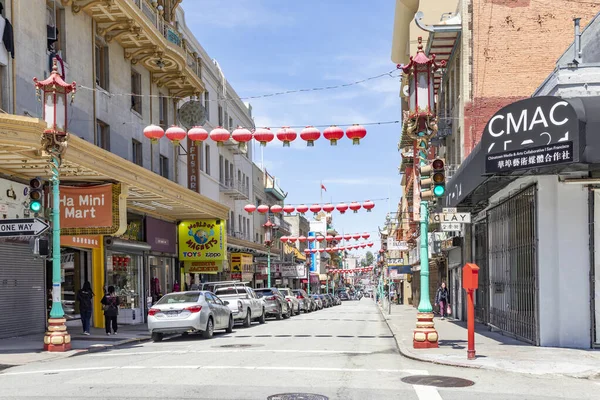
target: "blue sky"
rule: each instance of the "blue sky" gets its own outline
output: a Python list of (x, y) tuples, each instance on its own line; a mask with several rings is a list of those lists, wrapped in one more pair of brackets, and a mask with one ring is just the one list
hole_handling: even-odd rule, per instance
[[(241, 97), (258, 95), (280, 91), (343, 84), (391, 71), (396, 68), (390, 59), (394, 2), (382, 0), (307, 0), (303, 1), (251, 0), (185, 0), (183, 4), (188, 24), (209, 55), (218, 61), (226, 77)], [(344, 215), (334, 212), (334, 226), (345, 233), (368, 232), (376, 239), (378, 226), (382, 225), (387, 212), (396, 210), (401, 193), (397, 144), (400, 133), (400, 124), (367, 126), (367, 137), (356, 147), (346, 138), (332, 148), (326, 140), (321, 139), (310, 149), (300, 138), (287, 149), (276, 139), (265, 148), (263, 155), (266, 168), (289, 194), (286, 202), (291, 204), (320, 202), (320, 180), (327, 187), (323, 200), (336, 202), (374, 200), (376, 204), (373, 212), (348, 213)], [(328, 91), (294, 94), (251, 100), (256, 126), (267, 126), (276, 131), (281, 126), (363, 123), (398, 120), (400, 116), (398, 78), (384, 77), (360, 85)], [(257, 144), (255, 162), (260, 163), (262, 154)], [(378, 241), (373, 249), (378, 249)]]

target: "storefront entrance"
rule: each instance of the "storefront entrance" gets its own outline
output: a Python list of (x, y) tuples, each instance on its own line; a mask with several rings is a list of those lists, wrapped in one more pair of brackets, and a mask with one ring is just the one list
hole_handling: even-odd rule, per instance
[[(78, 291), (82, 288), (85, 281), (91, 281), (92, 272), (91, 251), (80, 249), (66, 247), (61, 249), (61, 278), (62, 300), (63, 308), (67, 321), (80, 319), (80, 315), (79, 304), (76, 300)], [(49, 279), (47, 285), (48, 290), (52, 288), (51, 279), (52, 275), (51, 270), (51, 262), (47, 262), (47, 270), (46, 275)], [(100, 296), (93, 299), (94, 306), (99, 306)]]

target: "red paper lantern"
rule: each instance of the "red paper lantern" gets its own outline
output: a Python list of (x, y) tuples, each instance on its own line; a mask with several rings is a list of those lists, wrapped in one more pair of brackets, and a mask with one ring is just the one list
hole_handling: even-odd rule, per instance
[(325, 250), (326, 252), (331, 253), (332, 252), (332, 248), (327, 247)]
[(311, 250), (307, 248), (308, 249), (304, 249), (304, 253), (308, 255), (309, 253), (310, 255)]
[(367, 246), (369, 247), (373, 247), (373, 243), (368, 243)]
[(223, 143), (229, 140), (231, 136), (230, 132), (222, 127), (218, 126), (210, 132), (210, 137), (213, 141), (217, 142), (217, 146), (223, 146)]
[(353, 124), (352, 126), (348, 127), (346, 131), (346, 135), (348, 138), (353, 140), (353, 145), (359, 145), (360, 143), (360, 139), (363, 139), (366, 135), (366, 129), (362, 126), (358, 124)]
[(299, 213), (304, 215), (307, 211), (308, 211), (309, 207), (303, 204), (298, 206), (297, 205), (296, 209)]
[(322, 248), (318, 249), (319, 254), (320, 253), (322, 253), (326, 250)]
[(312, 204), (314, 205), (310, 206), (310, 211), (316, 214), (322, 210), (322, 207), (318, 204)]
[(143, 132), (144, 136), (151, 141), (152, 145), (158, 142), (165, 134), (164, 130), (159, 126), (152, 124), (148, 126), (143, 130)]
[(336, 235), (334, 238), (335, 241), (339, 242), (343, 240), (343, 236), (341, 235)]
[(299, 236), (298, 239), (299, 242), (303, 243), (307, 241), (307, 238), (304, 236)]
[(310, 249), (311, 253), (315, 254), (316, 252), (317, 254), (317, 249), (311, 249), (311, 251)]
[(366, 212), (371, 212), (375, 205), (372, 201), (368, 200), (364, 202), (362, 206), (364, 208), (368, 211)]
[(262, 145), (260, 146), (265, 146), (274, 139), (274, 135), (270, 129), (265, 127), (266, 128), (259, 128), (255, 129), (254, 134), (254, 139), (258, 141)]
[(288, 242), (291, 243), (298, 241), (296, 240), (298, 239), (294, 236), (289, 236), (288, 238)]
[(365, 232), (365, 233), (362, 234), (362, 238), (364, 239), (368, 239), (370, 236), (370, 234)]
[(317, 236), (316, 239), (317, 242), (323, 242), (325, 239), (325, 237), (321, 236)]
[(296, 139), (297, 138), (297, 134), (292, 128), (288, 127), (282, 127), (277, 133), (277, 138), (281, 141), (283, 142), (283, 147), (290, 147), (290, 143)]
[(283, 208), (279, 205), (274, 205), (270, 207), (270, 211), (273, 213), (277, 214), (282, 212)]
[(329, 204), (325, 204), (322, 208), (324, 212), (330, 213), (335, 210), (335, 206), (333, 204), (327, 203)]
[(361, 236), (360, 234), (353, 234), (352, 237), (354, 240), (359, 240)]
[(363, 244), (360, 245), (360, 247), (364, 249), (364, 247), (365, 249), (367, 245), (363, 243)]
[(306, 238), (307, 242), (311, 243), (315, 241), (316, 239), (316, 237), (312, 236), (310, 236)]
[(352, 202), (349, 206), (350, 209), (355, 213), (359, 212), (358, 211), (361, 207), (360, 203), (356, 202)]
[(267, 213), (269, 210), (269, 206), (265, 205), (259, 205), (256, 210), (260, 213), (263, 214)]
[(349, 207), (348, 205), (344, 203), (341, 203), (337, 205), (336, 208), (341, 214), (343, 214), (347, 211)]
[(344, 134), (344, 133), (343, 129), (337, 126), (333, 125), (324, 130), (323, 135), (324, 138), (330, 141), (331, 146), (335, 146), (337, 145), (337, 141), (343, 138)]
[(289, 206), (284, 206), (282, 210), (289, 215), (290, 214), (294, 212), (295, 211), (295, 207), (291, 206), (287, 205)]
[(343, 239), (346, 241), (350, 241), (352, 238), (353, 237), (349, 234), (347, 234), (343, 236)]
[(321, 135), (320, 131), (316, 128), (312, 126), (307, 126), (301, 131), (300, 135), (301, 139), (307, 141), (307, 147), (313, 147), (314, 145), (314, 141), (319, 139)]
[(327, 241), (329, 242), (334, 240), (334, 236), (331, 235), (327, 235), (326, 238)]
[(257, 208), (256, 206), (252, 204), (249, 204), (244, 207), (244, 210), (249, 213), (253, 213)]
[(280, 239), (281, 242), (283, 243), (287, 243), (288, 241), (288, 237), (286, 236), (282, 236)]
[(244, 152), (248, 151), (247, 150), (247, 142), (251, 141), (253, 136), (251, 132), (247, 129), (239, 126), (231, 133), (231, 138), (239, 143), (238, 148)]
[(188, 138), (191, 140), (195, 142), (202, 142), (208, 139), (209, 135), (207, 131), (203, 128), (199, 126), (193, 126), (188, 132)]

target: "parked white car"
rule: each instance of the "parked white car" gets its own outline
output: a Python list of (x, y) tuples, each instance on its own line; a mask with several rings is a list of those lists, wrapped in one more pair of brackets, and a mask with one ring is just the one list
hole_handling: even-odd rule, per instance
[(216, 295), (206, 291), (186, 291), (166, 294), (151, 307), (148, 312), (148, 329), (155, 342), (162, 341), (164, 334), (177, 334), (201, 332), (205, 339), (212, 338), (214, 330), (224, 329), (228, 333), (232, 333), (234, 324), (233, 316), (228, 306), (229, 302), (220, 300)]
[(284, 295), (286, 300), (291, 306), (293, 314), (298, 315), (301, 313), (302, 308), (299, 300), (290, 288), (278, 288), (280, 292)]
[(215, 294), (219, 297), (229, 302), (229, 307), (235, 321), (243, 321), (243, 326), (247, 327), (251, 326), (252, 321), (255, 320), (262, 324), (266, 322), (266, 316), (265, 305), (257, 296), (252, 288), (239, 284), (227, 284), (227, 285), (215, 287)]

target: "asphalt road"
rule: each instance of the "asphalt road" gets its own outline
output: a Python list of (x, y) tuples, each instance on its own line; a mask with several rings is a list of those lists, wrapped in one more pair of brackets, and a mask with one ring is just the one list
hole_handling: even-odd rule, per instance
[[(143, 343), (133, 347), (11, 368), (0, 372), (0, 399), (128, 399), (199, 399), (264, 400), (274, 395), (286, 393), (310, 393), (327, 397), (273, 397), (272, 400), (378, 399), (433, 400), (484, 399), (489, 400), (536, 399), (599, 399), (600, 385), (593, 381), (455, 368), (408, 360), (398, 353), (395, 342), (375, 304), (369, 298), (359, 301), (345, 302), (339, 306), (281, 321), (270, 320), (264, 325), (255, 324), (250, 328), (237, 327), (233, 334), (217, 333), (212, 340), (204, 340), (197, 336), (177, 337), (158, 343)], [(411, 384), (401, 380), (414, 375), (469, 379), (475, 383), (471, 386), (446, 388)], [(454, 383), (452, 379), (440, 378), (438, 382)]]

